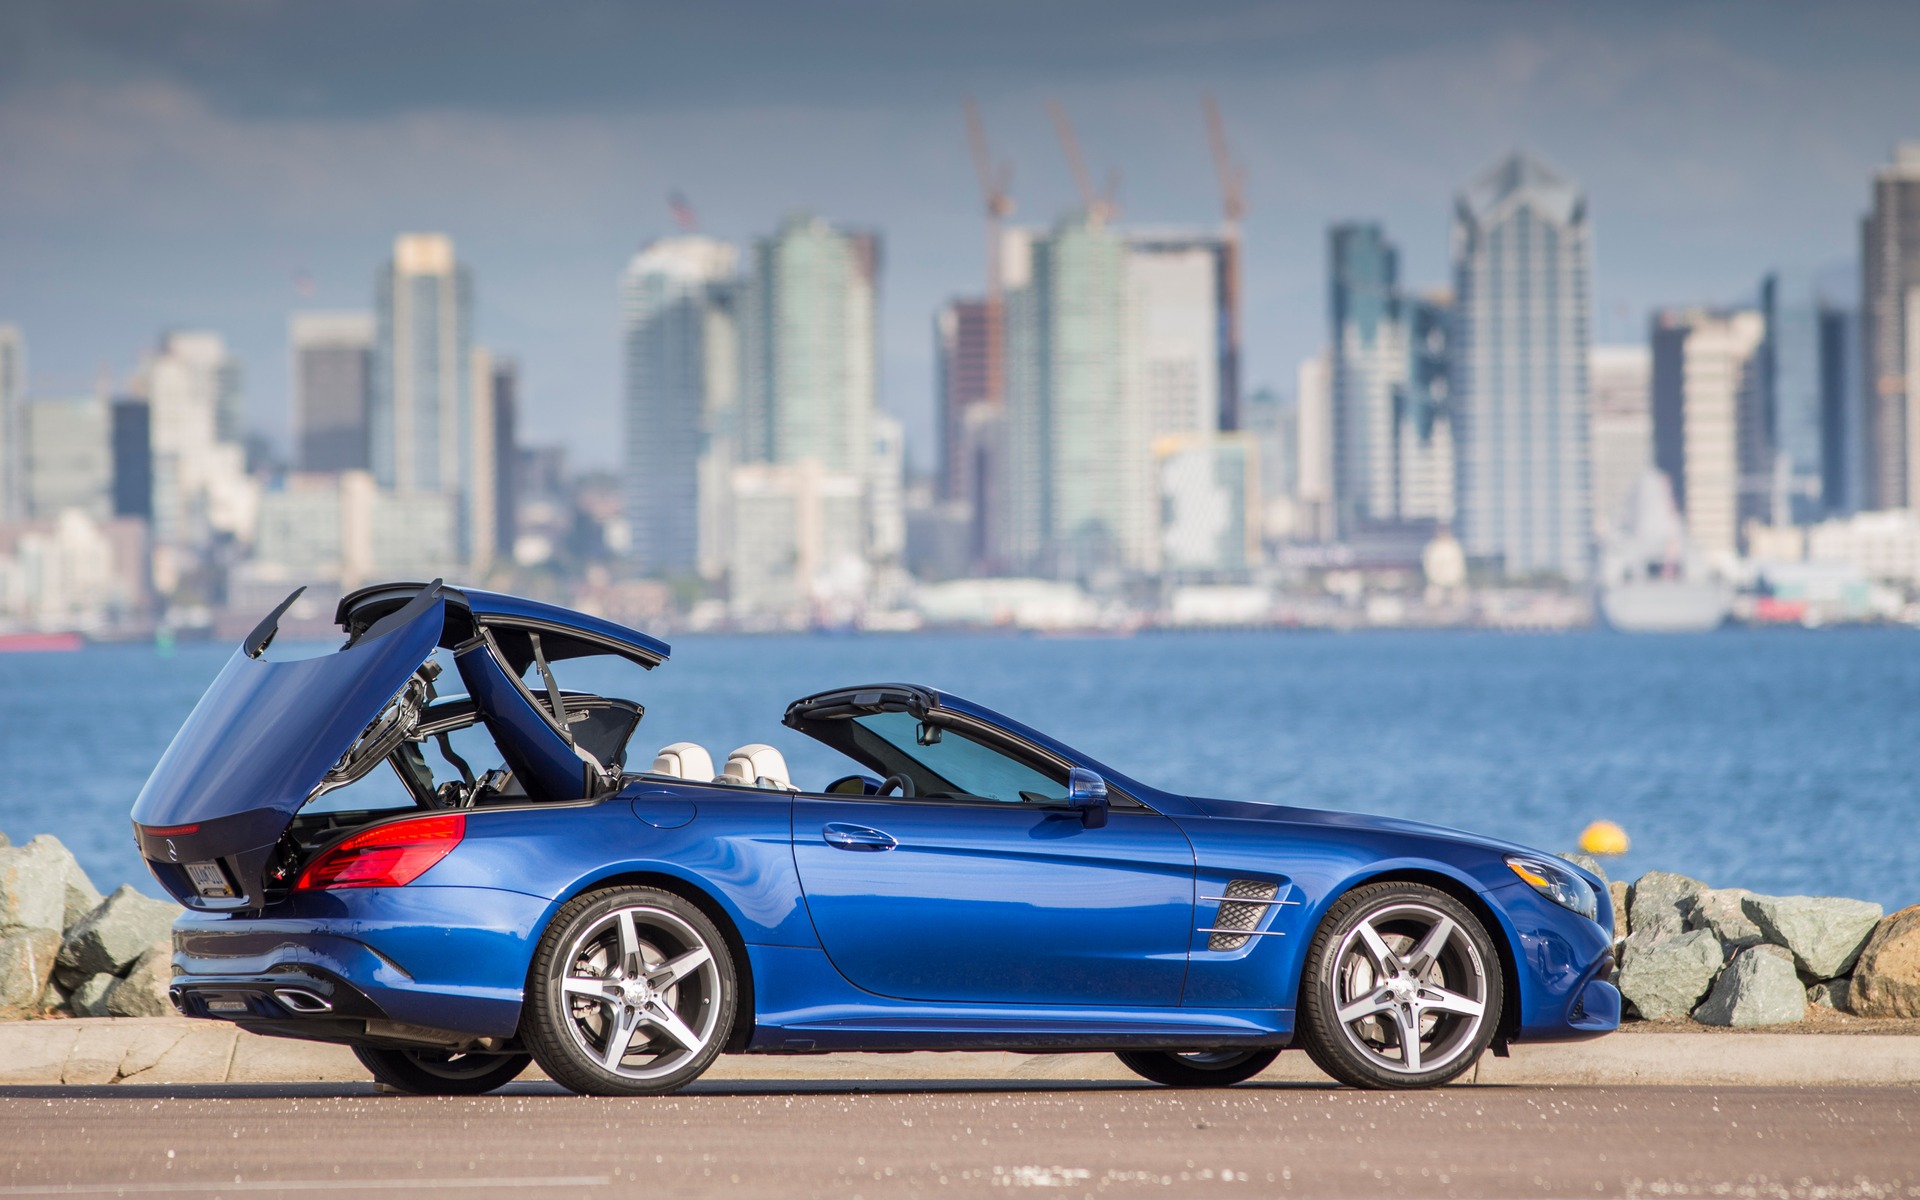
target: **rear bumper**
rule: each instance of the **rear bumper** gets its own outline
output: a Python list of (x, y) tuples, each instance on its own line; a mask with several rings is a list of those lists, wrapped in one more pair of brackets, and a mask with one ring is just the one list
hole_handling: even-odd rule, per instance
[(172, 994), (176, 1007), (189, 1017), (229, 1020), (273, 1034), (353, 1041), (373, 1021), (478, 1037), (510, 1037), (516, 1032), (534, 940), (544, 926), (550, 900), (499, 889), (408, 886), (303, 894), (277, 906), (266, 916), (190, 913), (175, 922)]

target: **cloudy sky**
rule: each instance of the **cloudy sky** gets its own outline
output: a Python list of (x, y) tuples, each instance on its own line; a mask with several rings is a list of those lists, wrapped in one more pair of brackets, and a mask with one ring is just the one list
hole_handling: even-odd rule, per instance
[(299, 307), (369, 307), (375, 273), (398, 230), (445, 230), (475, 273), (480, 339), (523, 363), (531, 437), (565, 441), (581, 461), (607, 463), (619, 438), (616, 276), (636, 248), (671, 229), (666, 195), (683, 191), (707, 232), (747, 239), (796, 209), (884, 231), (883, 401), (907, 420), (919, 462), (929, 461), (930, 313), (946, 295), (976, 289), (983, 272), (978, 193), (963, 134), (961, 98), (977, 96), (997, 151), (1012, 162), (1019, 219), (1050, 223), (1075, 197), (1044, 107), (1057, 98), (1073, 116), (1095, 171), (1121, 170), (1124, 220), (1152, 224), (1212, 223), (1220, 207), (1201, 114), (1201, 94), (1215, 92), (1248, 173), (1248, 380), (1290, 387), (1295, 364), (1321, 341), (1325, 227), (1342, 218), (1384, 220), (1414, 284), (1445, 282), (1450, 198), (1467, 179), (1513, 147), (1529, 148), (1586, 185), (1596, 226), (1596, 327), (1603, 340), (1638, 339), (1653, 305), (1744, 299), (1768, 268), (1821, 268), (1853, 258), (1871, 173), (1902, 137), (1920, 138), (1920, 4), (1719, 3), (1141, 3), (1134, 0), (791, 0), (654, 5), (582, 0), (343, 0), (298, 4), (267, 0), (9, 0), (0, 10), (0, 318), (25, 328), (36, 393), (75, 393), (129, 373), (162, 328), (200, 325), (224, 331), (243, 356), (256, 425), (282, 439), (287, 425), (286, 316)]

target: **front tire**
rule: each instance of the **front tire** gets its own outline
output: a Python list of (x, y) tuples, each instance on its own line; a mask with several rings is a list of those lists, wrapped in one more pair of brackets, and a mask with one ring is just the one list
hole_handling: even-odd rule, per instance
[(476, 1053), (454, 1054), (448, 1052), (365, 1046), (353, 1046), (353, 1053), (378, 1082), (399, 1091), (415, 1095), (478, 1095), (490, 1092), (517, 1078), (531, 1064), (531, 1056), (523, 1053), (498, 1054)]
[(1120, 1061), (1137, 1074), (1153, 1082), (1173, 1087), (1188, 1088), (1229, 1086), (1253, 1078), (1274, 1062), (1280, 1051), (1272, 1049), (1222, 1050), (1187, 1052), (1161, 1051), (1117, 1051)]
[(1299, 1009), (1302, 1043), (1315, 1064), (1339, 1082), (1367, 1089), (1418, 1089), (1446, 1084), (1471, 1068), (1493, 1040), (1501, 1016), (1504, 984), (1500, 959), (1487, 931), (1467, 907), (1441, 890), (1414, 883), (1389, 882), (1358, 887), (1332, 905), (1309, 949), (1302, 979)]
[(732, 1029), (737, 1003), (735, 971), (725, 939), (703, 911), (678, 895), (651, 888), (627, 887), (586, 894), (563, 907), (542, 937), (530, 970), (522, 1032), (536, 1060), (551, 1078), (574, 1092), (596, 1095), (654, 1095), (675, 1091), (699, 1077), (720, 1053)]

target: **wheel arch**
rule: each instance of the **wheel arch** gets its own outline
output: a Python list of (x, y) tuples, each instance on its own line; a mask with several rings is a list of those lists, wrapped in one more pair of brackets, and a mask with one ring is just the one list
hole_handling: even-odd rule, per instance
[(683, 877), (655, 870), (631, 869), (594, 877), (579, 882), (572, 889), (556, 898), (540, 932), (542, 937), (559, 910), (579, 897), (600, 891), (629, 886), (650, 887), (676, 895), (697, 907), (712, 921), (720, 932), (734, 961), (738, 988), (734, 1023), (722, 1052), (733, 1053), (744, 1050), (751, 1039), (756, 1019), (755, 984), (752, 965), (737, 922), (724, 904), (708, 889)]
[[(1514, 934), (1503, 917), (1478, 889), (1449, 872), (1435, 868), (1415, 866), (1392, 866), (1351, 878), (1325, 900), (1321, 908), (1321, 922), (1325, 921), (1325, 913), (1344, 896), (1359, 887), (1377, 883), (1404, 882), (1430, 886), (1448, 895), (1468, 908), (1480, 922), (1494, 942), (1503, 975), (1502, 1009), (1492, 1045), (1496, 1056), (1505, 1057), (1507, 1044), (1517, 1036), (1521, 1019), (1521, 975), (1513, 944)], [(1317, 922), (1314, 931), (1317, 936), (1320, 927)]]

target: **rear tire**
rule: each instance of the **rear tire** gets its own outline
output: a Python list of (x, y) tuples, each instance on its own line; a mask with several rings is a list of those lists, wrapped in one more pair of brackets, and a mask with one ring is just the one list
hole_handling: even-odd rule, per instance
[(1421, 1089), (1445, 1084), (1471, 1069), (1493, 1040), (1501, 1018), (1504, 992), (1502, 960), (1484, 926), (1464, 904), (1438, 889), (1416, 883), (1388, 882), (1357, 887), (1331, 906), (1309, 948), (1300, 988), (1299, 1027), (1302, 1044), (1317, 1067), (1344, 1084), (1367, 1089)]
[(1278, 1049), (1255, 1049), (1241, 1050), (1223, 1049), (1208, 1051), (1183, 1052), (1167, 1051), (1130, 1051), (1116, 1052), (1120, 1061), (1137, 1074), (1153, 1082), (1177, 1088), (1222, 1087), (1240, 1083), (1257, 1076), (1275, 1061), (1279, 1053)]
[(563, 907), (542, 936), (529, 972), (521, 1031), (536, 1060), (552, 1079), (576, 1093), (598, 1095), (654, 1095), (673, 1092), (698, 1078), (721, 1052), (731, 1032), (737, 1007), (736, 976), (725, 937), (701, 909), (678, 895), (652, 888), (624, 887), (586, 894)]
[(490, 1092), (520, 1076), (532, 1062), (530, 1055), (523, 1053), (497, 1054), (451, 1054), (447, 1052), (354, 1045), (353, 1053), (379, 1083), (413, 1095), (477, 1095)]

